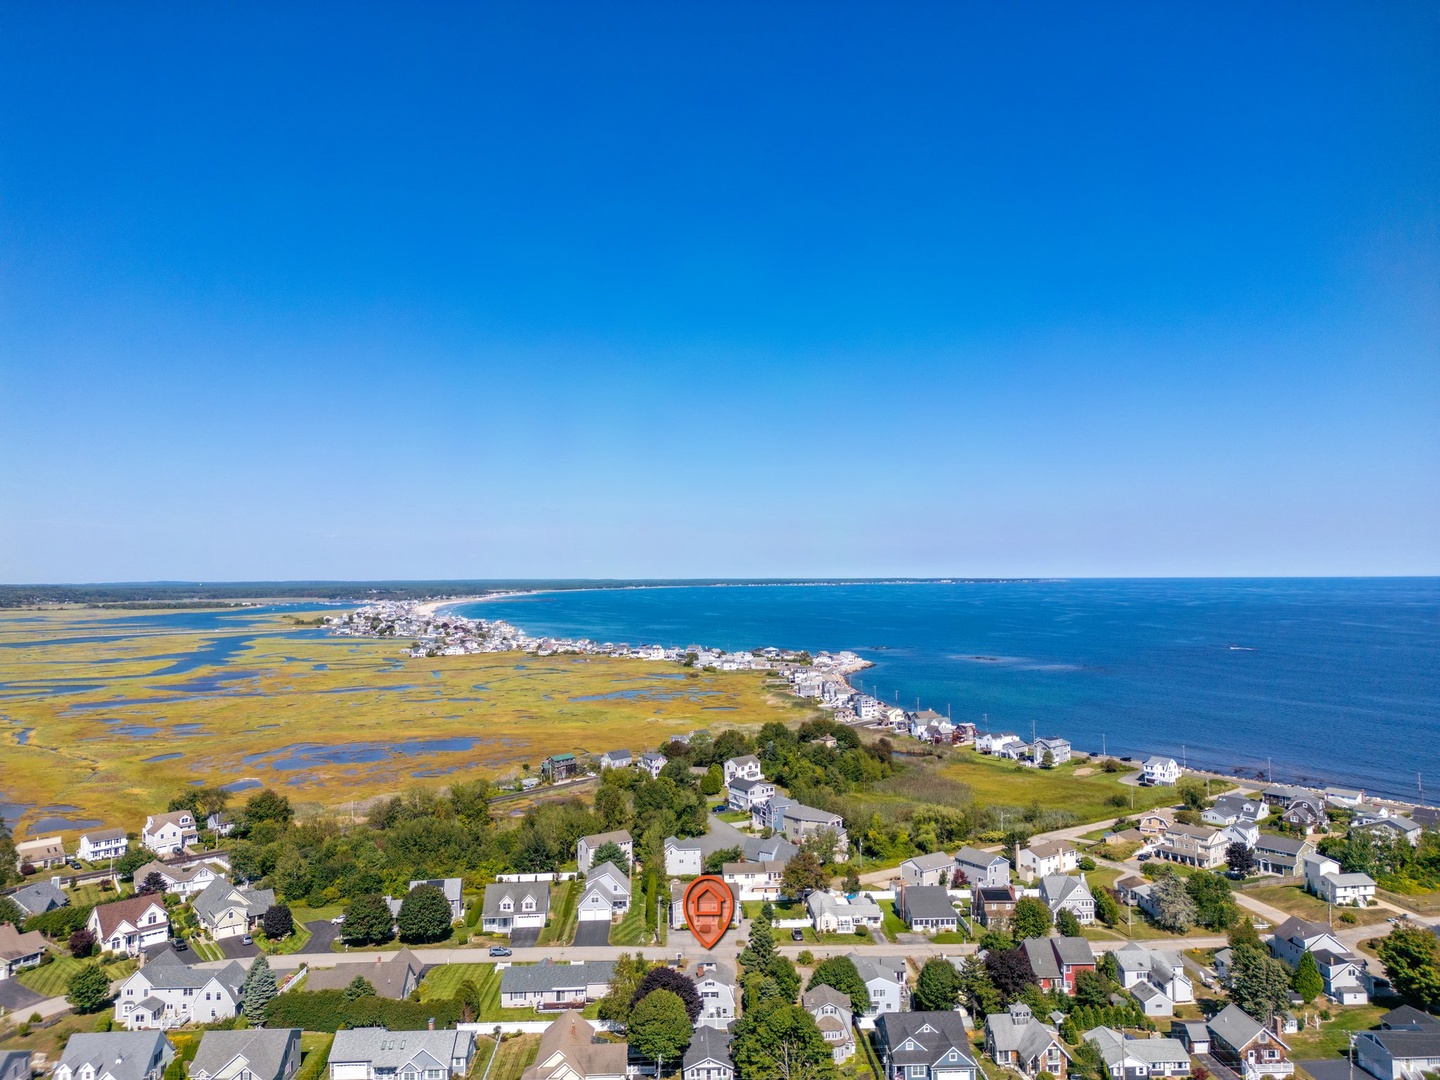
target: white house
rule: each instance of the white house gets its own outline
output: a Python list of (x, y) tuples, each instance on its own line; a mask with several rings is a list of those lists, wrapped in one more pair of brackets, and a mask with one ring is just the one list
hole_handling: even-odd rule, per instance
[(47, 869), (65, 863), (67, 857), (61, 837), (57, 835), (15, 844), (16, 860), (17, 869), (28, 865), (38, 868)]
[(1071, 744), (1065, 739), (1058, 737), (1038, 737), (1031, 748), (1031, 764), (1040, 767), (1044, 766), (1046, 755), (1050, 755), (1051, 765), (1059, 765), (1069, 761), (1072, 755)]
[(1364, 873), (1342, 873), (1338, 862), (1318, 854), (1308, 854), (1301, 859), (1307, 890), (1329, 903), (1347, 906), (1367, 906), (1374, 897), (1377, 883)]
[(298, 1070), (301, 1059), (301, 1030), (297, 1028), (251, 1029), (234, 1031), (214, 1030), (203, 1032), (197, 1053), (189, 1066), (189, 1080), (290, 1080)]
[(121, 858), (128, 852), (129, 839), (123, 828), (109, 828), (85, 833), (78, 839), (77, 858), (82, 861), (92, 863)]
[(53, 1080), (160, 1080), (175, 1055), (174, 1047), (162, 1032), (130, 1032), (112, 1031), (104, 1033), (76, 1033), (67, 1042), (59, 1063), (52, 1073)]
[(631, 904), (631, 887), (629, 877), (612, 863), (606, 862), (592, 868), (586, 875), (584, 889), (577, 907), (577, 918), (581, 921), (608, 921), (627, 912)]
[(336, 1034), (330, 1050), (328, 1065), (330, 1080), (444, 1080), (450, 1077), (468, 1075), (474, 1054), (475, 1037), (473, 1032), (457, 1030), (392, 1032), (376, 1027), (339, 1030)]
[(44, 936), (38, 931), (21, 933), (14, 925), (0, 922), (0, 982), (13, 977), (26, 968), (38, 967), (46, 952)]
[(1327, 926), (1292, 917), (1276, 928), (1269, 942), (1271, 951), (1294, 971), (1306, 951), (1310, 952), (1316, 962), (1323, 980), (1325, 994), (1341, 1005), (1366, 1004), (1369, 997), (1364, 985), (1365, 965)]
[(807, 911), (817, 932), (826, 933), (853, 933), (859, 925), (878, 930), (883, 925), (883, 912), (875, 901), (862, 894), (852, 899), (825, 891), (817, 890), (810, 893), (806, 901)]
[(1160, 756), (1152, 756), (1144, 761), (1141, 781), (1145, 786), (1166, 785), (1175, 785), (1183, 774), (1180, 765), (1173, 758)]
[(185, 965), (171, 949), (165, 949), (120, 983), (115, 1003), (115, 1023), (130, 1030), (159, 1029), (202, 1024), (235, 1016), (240, 1004), (240, 988), (246, 977), (245, 968), (233, 961), (218, 972)]
[(745, 777), (736, 777), (727, 785), (727, 805), (730, 809), (741, 812), (752, 812), (770, 802), (776, 793), (775, 783), (762, 778), (752, 779)]
[(141, 837), (143, 847), (160, 855), (176, 854), (198, 839), (198, 831), (193, 814), (188, 809), (148, 816)]
[(711, 961), (702, 961), (696, 966), (695, 983), (702, 1002), (702, 1010), (696, 1026), (726, 1029), (736, 1016), (736, 994), (734, 972), (727, 966)]
[(664, 840), (664, 851), (666, 874), (673, 877), (698, 876), (703, 870), (703, 847), (699, 838), (680, 839), (672, 836)]
[(510, 935), (515, 928), (544, 927), (548, 917), (550, 900), (549, 886), (547, 882), (515, 883), (502, 882), (486, 885), (482, 908), (482, 931)]
[(780, 897), (782, 880), (785, 864), (776, 859), (760, 862), (743, 861), (723, 864), (722, 879), (732, 890), (739, 901), (756, 900), (775, 900)]
[(1017, 851), (1017, 870), (1020, 877), (1028, 882), (1038, 877), (1073, 873), (1078, 867), (1079, 856), (1075, 848), (1064, 841), (1035, 841)]
[(877, 1016), (883, 1013), (895, 1013), (907, 1011), (909, 1007), (910, 992), (906, 978), (907, 965), (904, 957), (863, 956), (853, 952), (847, 955), (855, 966), (870, 995), (870, 1006), (866, 1011), (867, 1016)]
[(1014, 733), (992, 733), (986, 732), (976, 736), (975, 745), (978, 752), (994, 755), (998, 755), (1004, 747), (1024, 742)]
[(92, 911), (87, 926), (102, 950), (136, 957), (146, 948), (166, 941), (169, 934), (169, 922), (165, 907), (159, 895), (147, 894), (96, 906)]
[(240, 936), (256, 928), (265, 914), (276, 903), (273, 889), (252, 889), (231, 884), (222, 878), (214, 881), (191, 902), (200, 927), (216, 940)]
[(736, 1070), (729, 1049), (731, 1039), (727, 1031), (714, 1026), (699, 1026), (682, 1056), (681, 1067), (681, 1080), (734, 1080)]
[(1102, 1026), (1085, 1032), (1081, 1038), (1096, 1047), (1105, 1063), (1109, 1074), (1117, 1080), (1150, 1077), (1190, 1077), (1192, 1067), (1189, 1054), (1181, 1042), (1173, 1038), (1133, 1038), (1113, 1029)]
[(613, 843), (622, 851), (628, 861), (633, 861), (633, 841), (630, 833), (626, 830), (616, 830), (582, 837), (577, 841), (576, 854), (578, 870), (582, 873), (588, 872), (594, 863), (595, 852), (607, 843)]
[(1053, 915), (1058, 915), (1061, 910), (1069, 910), (1081, 924), (1093, 924), (1095, 917), (1095, 901), (1083, 874), (1078, 876), (1064, 875), (1049, 875), (1040, 880), (1040, 897), (1050, 909)]
[(134, 870), (133, 880), (139, 888), (152, 874), (158, 874), (164, 882), (164, 891), (188, 899), (202, 892), (215, 881), (223, 878), (223, 868), (209, 863), (198, 863), (186, 867), (170, 866), (158, 861), (153, 861)]
[[(1173, 1005), (1194, 1002), (1193, 983), (1185, 971), (1183, 961), (1179, 954), (1163, 950), (1153, 950), (1132, 942), (1115, 950), (1121, 985), (1137, 997), (1147, 1015), (1173, 1015)], [(1153, 999), (1156, 993), (1164, 998), (1163, 1006)], [(1150, 987), (1148, 992), (1141, 987)]]
[(639, 769), (645, 772), (653, 778), (658, 778), (661, 771), (669, 760), (661, 753), (644, 753), (638, 760), (636, 764)]
[(632, 754), (628, 749), (607, 751), (599, 756), (598, 763), (601, 770), (609, 768), (629, 768), (633, 762)]
[(761, 763), (756, 755), (745, 755), (728, 759), (724, 762), (723, 769), (724, 783), (728, 786), (732, 780), (738, 777), (748, 780), (758, 780), (763, 778)]

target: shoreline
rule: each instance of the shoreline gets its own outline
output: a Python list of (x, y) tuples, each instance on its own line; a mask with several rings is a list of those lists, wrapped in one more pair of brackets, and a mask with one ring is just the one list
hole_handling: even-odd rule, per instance
[[(837, 721), (868, 730), (911, 737), (908, 731), (858, 718), (847, 703), (836, 706), (840, 694), (800, 693), (794, 676), (797, 671), (812, 671), (821, 683), (837, 684), (856, 700), (870, 696), (851, 684), (850, 677), (875, 664), (849, 651), (816, 654), (826, 662), (822, 666), (801, 664), (802, 651), (771, 647), (751, 653), (733, 653), (705, 648), (706, 658), (745, 664), (741, 667), (721, 667), (717, 670), (775, 670), (786, 678), (785, 692), (833, 713)], [(463, 626), (477, 626), (488, 634), (498, 630), (511, 649), (541, 655), (569, 652), (603, 652), (631, 658), (683, 663), (686, 655), (680, 648), (654, 645), (616, 646), (583, 638), (534, 637), (502, 620), (473, 619), (453, 613), (453, 608), (465, 604), (566, 591), (539, 589), (510, 591), (472, 598), (453, 598), (414, 605), (414, 611), (429, 620), (447, 618)], [(1267, 777), (1257, 776), (1259, 767), (1235, 766), (1228, 772), (1214, 766), (1183, 766), (1187, 774), (1257, 788), (1279, 784), (1324, 795), (1327, 788), (1364, 789), (1368, 801), (1402, 807), (1425, 805), (1412, 799), (1371, 792), (1364, 785), (1310, 777), (1288, 780), (1284, 777), (1293, 771), (1282, 766), (1278, 779), (1272, 766)], [(1073, 744), (1075, 753), (1097, 761), (1107, 757), (1136, 764), (1156, 751), (1139, 751), (1125, 755), (1083, 749)], [(630, 586), (585, 591), (620, 591), (632, 588), (717, 587), (677, 585)], [(873, 699), (881, 710), (889, 708), (882, 700)], [(909, 715), (923, 710), (901, 710)], [(397, 607), (405, 602), (390, 602)]]

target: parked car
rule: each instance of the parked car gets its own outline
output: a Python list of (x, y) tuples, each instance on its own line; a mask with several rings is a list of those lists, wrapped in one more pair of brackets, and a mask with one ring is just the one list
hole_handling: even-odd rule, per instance
[(343, 914), (330, 919), (332, 925), (343, 925), (344, 921), (344, 916)]
[(489, 953), (489, 957), (508, 957), (512, 955), (512, 950), (506, 946), (490, 946)]
[(175, 951), (185, 951), (189, 949), (189, 946), (187, 941), (183, 939), (175, 939), (172, 943)]
[(242, 944), (247, 946), (253, 944), (253, 935), (247, 934), (242, 937)]
[(793, 928), (791, 931), (791, 937), (792, 941), (800, 942), (804, 940), (803, 930), (800, 928)]

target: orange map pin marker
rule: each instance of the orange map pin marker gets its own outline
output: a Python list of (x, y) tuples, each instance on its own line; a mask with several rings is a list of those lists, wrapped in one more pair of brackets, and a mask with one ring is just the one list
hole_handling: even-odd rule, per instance
[(728, 885), (719, 876), (705, 875), (695, 879), (687, 888), (684, 895), (684, 911), (688, 926), (695, 937), (705, 949), (710, 950), (721, 940), (729, 927), (735, 911), (734, 898)]

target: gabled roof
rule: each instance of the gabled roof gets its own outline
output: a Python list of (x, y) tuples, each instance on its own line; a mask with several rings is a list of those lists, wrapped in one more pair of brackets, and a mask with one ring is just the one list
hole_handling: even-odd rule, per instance
[(1379, 1021), (1382, 1028), (1398, 1030), (1413, 1030), (1435, 1028), (1440, 1029), (1440, 1018), (1408, 1005), (1402, 1005), (1380, 1016)]
[[(486, 885), (483, 902), (483, 916), (495, 918), (520, 913), (522, 901), (527, 897), (533, 898), (536, 905), (534, 911), (526, 914), (548, 914), (550, 906), (550, 889), (546, 882), (526, 882), (520, 883), (500, 882)], [(513, 903), (513, 912), (502, 912), (500, 905), (507, 896), (511, 898)]]
[(306, 990), (343, 989), (357, 976), (362, 977), (374, 987), (377, 996), (393, 1000), (402, 1000), (419, 980), (424, 968), (422, 961), (411, 950), (403, 948), (390, 960), (369, 965), (338, 965), (332, 968), (312, 969), (306, 980)]
[(727, 760), (725, 764), (732, 765), (743, 768), (752, 765), (760, 765), (758, 757), (752, 754), (741, 755)]
[(901, 865), (911, 865), (922, 872), (943, 869), (948, 869), (954, 865), (954, 858), (943, 851), (938, 851), (926, 854), (918, 855), (904, 861)]
[(68, 905), (69, 899), (64, 892), (49, 881), (42, 881), (26, 886), (11, 895), (11, 899), (28, 914), (33, 915), (42, 914), (50, 910)]
[(119, 827), (114, 827), (88, 831), (79, 838), (83, 840), (87, 840), (92, 844), (126, 838), (126, 829)]
[(1295, 941), (1308, 941), (1324, 935), (1334, 934), (1332, 930), (1323, 924), (1302, 919), (1297, 916), (1292, 916), (1274, 930), (1274, 936), (1281, 939)]
[(164, 1034), (158, 1031), (113, 1031), (106, 1033), (78, 1033), (71, 1036), (66, 1045), (59, 1064), (77, 1072), (86, 1064), (92, 1065), (97, 1076), (109, 1074), (117, 1080), (141, 1080), (169, 1044)]
[(957, 1011), (883, 1012), (875, 1022), (893, 1065), (933, 1065), (943, 1061), (952, 1051), (957, 1054), (955, 1068), (962, 1064), (977, 1068), (963, 1019)]
[(1440, 1057), (1440, 1028), (1426, 1028), (1421, 1030), (1386, 1030), (1361, 1032), (1358, 1037), (1370, 1039), (1385, 1049), (1393, 1058), (1398, 1060), (1422, 1058), (1426, 1059)]
[(214, 1076), (241, 1056), (256, 1080), (281, 1080), (288, 1052), (298, 1055), (300, 1028), (274, 1029), (252, 1028), (243, 1030), (210, 1030), (203, 1033), (196, 1055), (189, 1067), (190, 1076)]
[(579, 965), (544, 963), (529, 965), (512, 965), (502, 971), (501, 986), (502, 993), (526, 993), (547, 992), (563, 989), (579, 989), (593, 984), (608, 983), (614, 974), (614, 961), (589, 961)]
[(0, 959), (9, 960), (17, 960), (33, 956), (44, 951), (45, 943), (43, 935), (37, 931), (21, 933), (11, 924), (3, 922), (0, 926)]
[(763, 787), (774, 787), (774, 782), (762, 777), (757, 779), (750, 779), (736, 775), (728, 783), (730, 790), (737, 792), (748, 793)]
[(957, 852), (954, 860), (958, 863), (987, 867), (999, 862), (1009, 862), (1002, 855), (988, 852), (966, 845)]
[(100, 930), (99, 937), (103, 941), (109, 938), (120, 925), (127, 922), (138, 928), (140, 919), (151, 906), (158, 908), (163, 916), (165, 912), (163, 901), (158, 895), (140, 895), (98, 906), (94, 910), (93, 915), (98, 921)]
[(707, 1026), (695, 1029), (691, 1042), (683, 1057), (682, 1069), (688, 1069), (702, 1065), (707, 1062), (713, 1062), (724, 1067), (733, 1068), (733, 1062), (729, 1053), (730, 1035), (726, 1031)]
[(624, 829), (589, 835), (581, 838), (586, 845), (592, 850), (597, 849), (607, 843), (612, 843), (622, 847), (633, 842), (631, 834)]
[(1040, 888), (1041, 898), (1053, 909), (1067, 901), (1073, 900), (1082, 901), (1087, 898), (1094, 899), (1082, 877), (1066, 875), (1047, 875), (1041, 878)]
[(436, 1031), (409, 1031), (391, 1032), (378, 1027), (352, 1029), (343, 1029), (337, 1032), (330, 1053), (330, 1062), (367, 1062), (374, 1066), (396, 1070), (424, 1054), (447, 1070), (454, 1059), (469, 1056), (468, 1049), (475, 1037), (470, 1032), (454, 1030)]
[(245, 969), (233, 961), (223, 969), (215, 970), (203, 969), (185, 964), (171, 948), (164, 948), (150, 959), (130, 977), (140, 977), (153, 989), (199, 989), (214, 978), (228, 988), (238, 989), (245, 979)]
[(956, 910), (949, 897), (948, 891), (942, 886), (906, 886), (903, 891), (904, 916), (911, 921), (918, 919), (927, 920), (953, 920), (957, 918)]
[(626, 1073), (627, 1049), (624, 1043), (596, 1043), (594, 1028), (576, 1013), (570, 1012), (556, 1020), (542, 1033), (534, 1064), (522, 1073), (523, 1080), (543, 1080), (553, 1075), (573, 1072), (581, 1076), (622, 1076)]
[[(1247, 1014), (1235, 1004), (1231, 1004), (1215, 1016), (1210, 1019), (1207, 1026), (1213, 1036), (1220, 1039), (1235, 1050), (1243, 1049), (1262, 1032), (1266, 1030), (1263, 1025)], [(1271, 1034), (1281, 1046), (1288, 1047), (1281, 1039)]]
[(216, 878), (192, 900), (192, 908), (203, 921), (213, 923), (220, 913), (230, 907), (239, 906), (245, 908), (248, 913), (263, 914), (276, 904), (273, 889), (253, 890), (232, 884), (222, 878)]
[(143, 831), (148, 834), (155, 834), (167, 825), (173, 825), (183, 831), (186, 828), (195, 828), (194, 816), (189, 810), (182, 810), (149, 816)]
[(853, 1004), (849, 995), (826, 984), (820, 984), (809, 990), (804, 991), (801, 995), (801, 1006), (812, 1012), (827, 1005), (835, 1007), (848, 1013), (852, 1012)]

